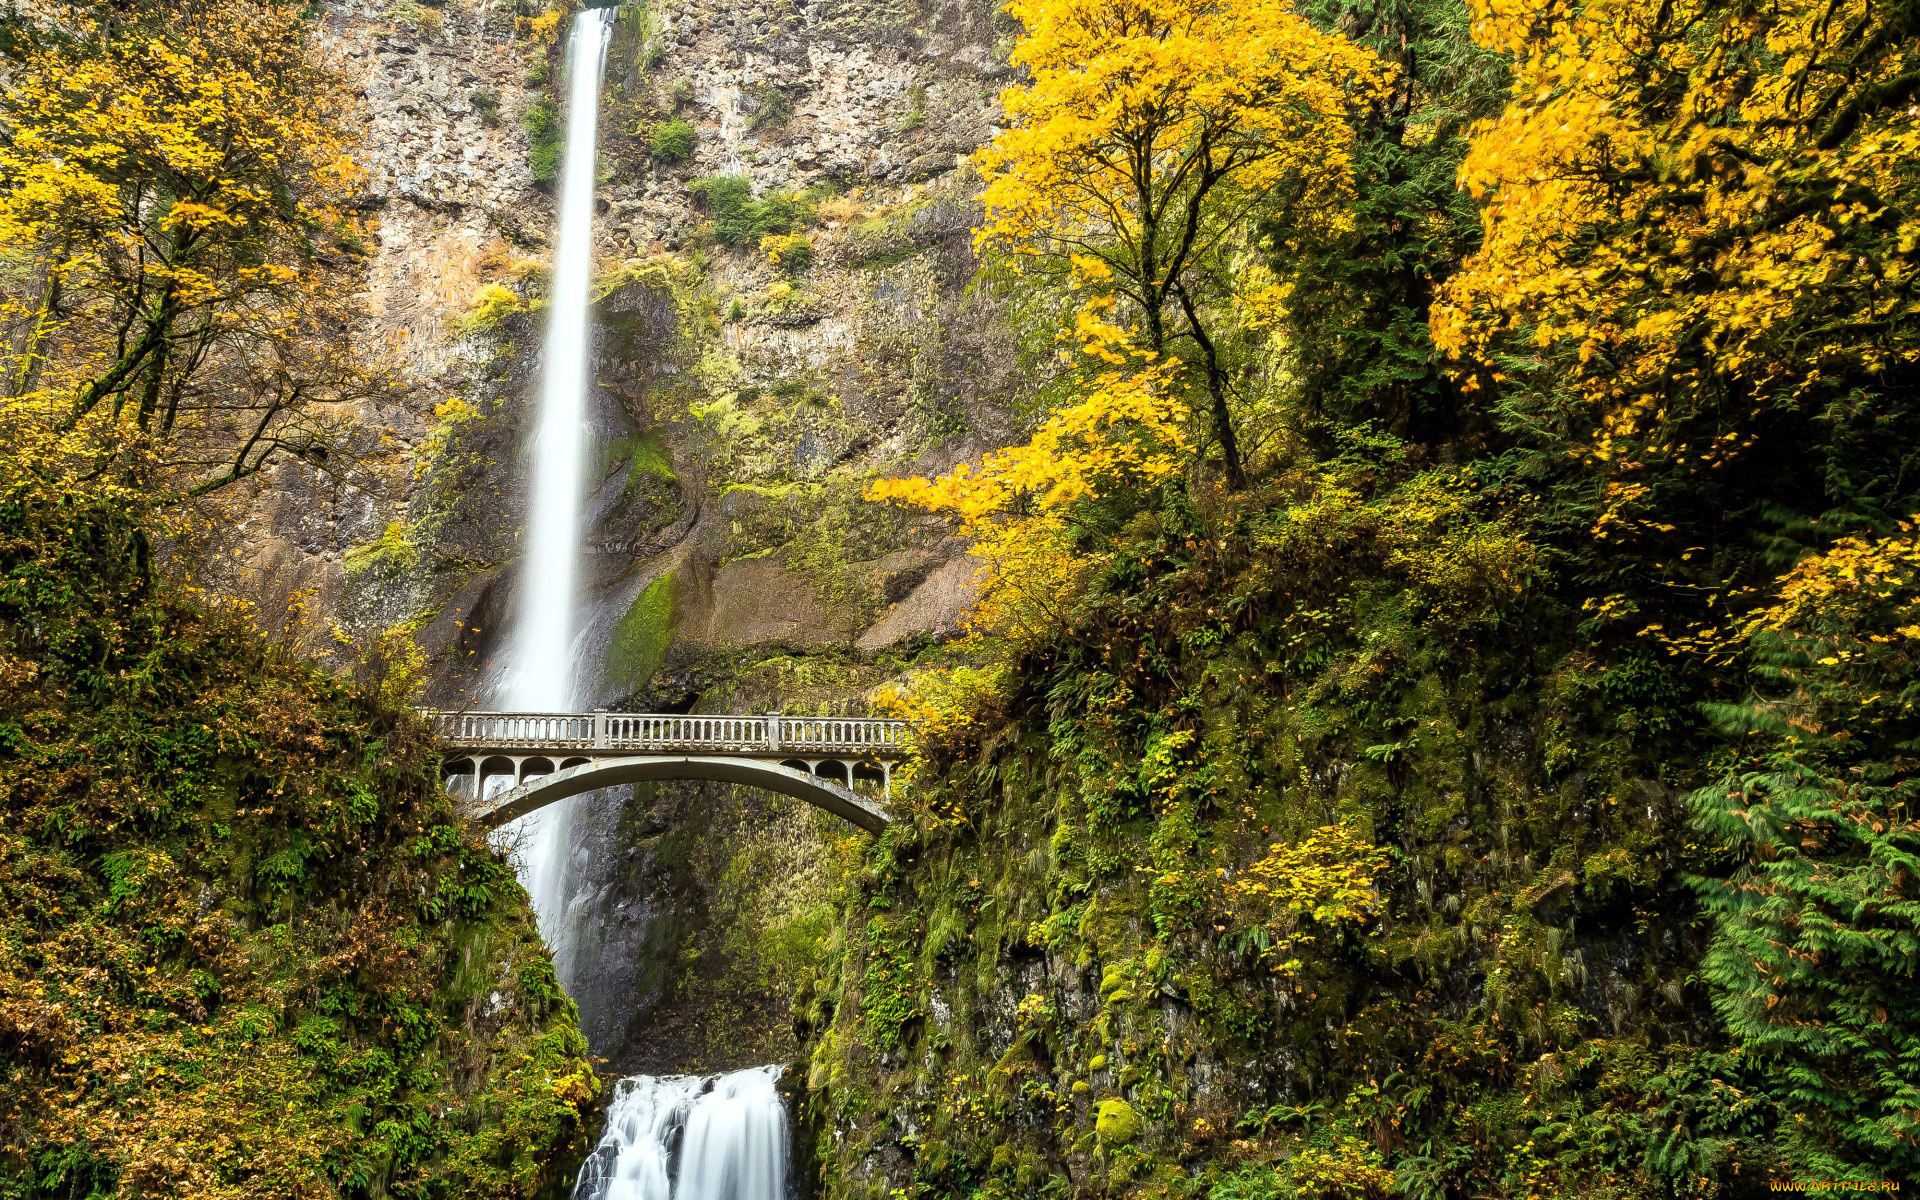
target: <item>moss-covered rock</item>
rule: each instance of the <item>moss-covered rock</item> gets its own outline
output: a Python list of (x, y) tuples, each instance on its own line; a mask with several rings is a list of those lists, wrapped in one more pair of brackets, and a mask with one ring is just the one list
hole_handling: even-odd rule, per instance
[(668, 571), (647, 585), (615, 626), (608, 646), (607, 659), (608, 681), (613, 686), (636, 692), (647, 686), (661, 666), (674, 633), (675, 607), (675, 573)]
[(1111, 1146), (1122, 1146), (1133, 1142), (1139, 1138), (1143, 1130), (1141, 1118), (1131, 1105), (1121, 1099), (1107, 1099), (1098, 1103), (1095, 1118), (1095, 1131), (1102, 1143)]
[(408, 695), (407, 662), (363, 664), (366, 687), (346, 684), (265, 640), (236, 614), (194, 609), (152, 576), (145, 532), (124, 506), (17, 480), (0, 499), (0, 1020), (0, 1197), (139, 1195), (226, 1198), (305, 1195), (542, 1197), (562, 1195), (597, 1120), (599, 1085), (518, 883), (482, 832), (463, 825), (437, 783), (435, 746), (424, 724), (394, 705)]
[(1663, 778), (1685, 749), (1656, 703), (1626, 713), (1605, 702), (1563, 612), (1451, 579), (1439, 567), (1452, 542), (1398, 539), (1395, 505), (1300, 503), (1282, 488), (1268, 502), (1207, 509), (1182, 501), (1140, 515), (1109, 570), (1054, 641), (1015, 672), (1016, 688), (959, 743), (930, 747), (898, 823), (869, 850), (815, 991), (807, 1077), (821, 1187), (843, 1197), (907, 1190), (1023, 1197), (1054, 1176), (1080, 1195), (1377, 1196), (1412, 1179), (1413, 1194), (1703, 1196), (1778, 1167), (1775, 1102), (1754, 1089), (1754, 1069), (1708, 1033), (1714, 1017), (1692, 971), (1701, 947), (1685, 873), (1687, 809)]

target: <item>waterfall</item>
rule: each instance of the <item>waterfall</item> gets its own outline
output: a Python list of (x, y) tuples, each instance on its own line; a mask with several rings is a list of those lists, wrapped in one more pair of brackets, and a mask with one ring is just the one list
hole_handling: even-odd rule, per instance
[(784, 1106), (775, 1087), (778, 1067), (761, 1067), (718, 1076), (635, 1076), (620, 1081), (608, 1110), (605, 1133), (576, 1183), (572, 1200), (783, 1200), (788, 1149)]
[[(497, 697), (502, 707), (519, 711), (566, 711), (576, 707), (580, 632), (578, 602), (591, 352), (590, 307), (598, 98), (613, 10), (587, 9), (576, 15), (569, 37), (565, 142), (559, 190), (559, 217), (538, 418), (532, 439), (531, 500), (525, 532), (520, 608)], [(573, 1194), (576, 1200), (784, 1200), (787, 1136), (784, 1108), (774, 1085), (780, 1069), (763, 1067), (717, 1076), (634, 1076), (618, 1082), (603, 1138), (583, 1168)], [(566, 894), (573, 835), (570, 800), (521, 818), (505, 834), (519, 848), (523, 878), (563, 987), (574, 989), (573, 930)]]
[[(519, 711), (566, 711), (575, 705), (577, 603), (591, 352), (589, 304), (593, 251), (598, 102), (605, 51), (613, 16), (612, 9), (586, 9), (575, 17), (569, 37), (565, 142), (559, 189), (559, 215), (538, 418), (532, 440), (531, 499), (525, 532), (519, 622), (511, 641), (500, 698), (501, 707)], [(567, 863), (571, 848), (570, 802), (561, 802), (520, 820), (506, 836), (520, 848), (524, 881), (563, 986), (570, 975), (570, 937), (565, 911)]]

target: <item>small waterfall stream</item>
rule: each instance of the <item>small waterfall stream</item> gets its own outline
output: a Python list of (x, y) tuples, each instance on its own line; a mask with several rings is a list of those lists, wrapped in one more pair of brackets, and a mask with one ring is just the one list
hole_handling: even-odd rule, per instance
[[(516, 711), (565, 711), (577, 706), (579, 665), (583, 654), (579, 586), (592, 353), (590, 301), (600, 88), (614, 9), (585, 9), (575, 19), (569, 36), (565, 141), (559, 192), (559, 217), (538, 420), (531, 441), (531, 500), (525, 532), (520, 614), (496, 701)], [(608, 1109), (605, 1135), (576, 1182), (574, 1200), (783, 1200), (788, 1149), (785, 1111), (775, 1086), (779, 1068), (763, 1067), (717, 1076), (635, 1076), (620, 1081)], [(567, 910), (567, 875), (574, 839), (570, 800), (523, 818), (506, 836), (518, 846), (523, 878), (562, 985), (571, 988), (588, 964), (574, 962), (576, 915)]]
[(609, 1107), (604, 1135), (576, 1184), (573, 1200), (783, 1200), (788, 1150), (785, 1110), (775, 1086), (779, 1068), (761, 1067), (718, 1076), (637, 1076), (620, 1081)]

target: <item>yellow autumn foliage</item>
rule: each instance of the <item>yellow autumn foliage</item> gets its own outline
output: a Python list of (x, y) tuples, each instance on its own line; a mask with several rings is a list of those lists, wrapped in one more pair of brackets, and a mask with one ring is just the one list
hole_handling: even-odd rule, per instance
[(962, 464), (940, 479), (912, 478), (877, 481), (866, 490), (869, 499), (902, 503), (951, 516), (983, 564), (982, 595), (970, 618), (975, 630), (1008, 639), (1015, 646), (1031, 645), (1058, 629), (1086, 577), (1103, 561), (1100, 553), (1075, 547), (1073, 506), (1123, 487), (1151, 486), (1179, 474), (1184, 464), (1186, 407), (1169, 386), (1174, 363), (1128, 345), (1126, 333), (1085, 312), (1076, 335), (1112, 368), (1093, 377), (1075, 401), (1048, 415), (1027, 443), (989, 453), (978, 465)]
[[(1889, 600), (1908, 601), (1920, 591), (1920, 519), (1919, 515), (1901, 524), (1897, 533), (1881, 538), (1850, 537), (1839, 539), (1831, 548), (1803, 559), (1780, 580), (1775, 601), (1750, 617), (1746, 633), (1810, 628), (1837, 617), (1850, 623)], [(1905, 642), (1920, 650), (1920, 625), (1906, 623), (1874, 637), (1882, 643)]]
[[(1352, 135), (1345, 118), (1381, 84), (1374, 56), (1339, 37), (1319, 32), (1282, 0), (1252, 0), (1227, 6), (1202, 0), (1013, 0), (1006, 9), (1027, 28), (1012, 60), (1029, 71), (1029, 82), (1002, 94), (1011, 126), (976, 156), (988, 179), (986, 219), (977, 240), (1030, 255), (1064, 246), (1104, 261), (1133, 287), (1155, 288), (1180, 263), (1160, 260), (1161, 253), (1202, 256), (1232, 228), (1222, 217), (1285, 180), (1305, 180), (1308, 191), (1332, 198), (1347, 191)], [(1192, 197), (1211, 209), (1189, 225), (1169, 201)], [(1144, 292), (1133, 298), (1151, 308)]]
[[(1920, 59), (1898, 13), (1861, 0), (1793, 0), (1759, 7), (1690, 0), (1667, 4), (1549, 0), (1473, 0), (1475, 38), (1514, 57), (1513, 98), (1501, 115), (1479, 126), (1460, 180), (1484, 205), (1485, 242), (1433, 308), (1432, 333), (1442, 350), (1473, 363), (1467, 386), (1499, 384), (1529, 356), (1563, 366), (1579, 408), (1571, 422), (1577, 452), (1630, 478), (1648, 460), (1683, 464), (1705, 476), (1750, 450), (1754, 438), (1735, 424), (1767, 409), (1822, 403), (1822, 390), (1920, 362), (1920, 300), (1915, 277), (1920, 228), (1920, 129), (1910, 106)], [(1611, 538), (1659, 530), (1634, 524), (1658, 508), (1659, 496), (1629, 487), (1612, 492), (1595, 532)]]
[(0, 320), (28, 332), (6, 348), (9, 435), (45, 469), (71, 463), (95, 473), (103, 457), (121, 462), (116, 476), (179, 492), (203, 491), (255, 472), (276, 452), (318, 457), (328, 439), (312, 404), (341, 398), (361, 377), (341, 345), (352, 325), (352, 253), (360, 235), (347, 205), (359, 176), (342, 132), (349, 98), (337, 79), (309, 53), (300, 6), (262, 0), (181, 3), (159, 18), (130, 22), (91, 6), (58, 6), (59, 34), (25, 38), (0, 113), (9, 134), (0, 144), (0, 244), (26, 271), (0, 295)]
[(1006, 8), (1027, 30), (1012, 56), (1029, 81), (1002, 94), (1010, 126), (974, 158), (988, 183), (978, 243), (1016, 256), (1072, 260), (1076, 283), (1124, 301), (1147, 349), (1164, 354), (1175, 338), (1190, 342), (1209, 397), (1208, 416), (1232, 487), (1247, 481), (1215, 328), (1223, 322), (1211, 309), (1240, 270), (1225, 261), (1247, 241), (1249, 210), (1286, 184), (1305, 224), (1312, 213), (1338, 224), (1351, 191), (1351, 117), (1379, 94), (1385, 74), (1372, 54), (1338, 36), (1320, 32), (1282, 0), (1220, 4), (1205, 0), (1012, 0)]
[(1291, 972), (1301, 966), (1297, 957), (1315, 938), (1316, 930), (1363, 928), (1381, 913), (1382, 896), (1376, 882), (1390, 868), (1387, 853), (1350, 825), (1340, 824), (1317, 828), (1299, 842), (1278, 842), (1224, 888), (1235, 925), (1263, 932), (1261, 957), (1275, 973)]
[(566, 8), (555, 8), (536, 16), (521, 16), (515, 18), (515, 36), (535, 46), (548, 46), (558, 42), (561, 24), (568, 18)]
[[(950, 750), (987, 729), (1004, 715), (1003, 707), (1016, 678), (1004, 662), (982, 666), (935, 667), (915, 672), (908, 682), (886, 684), (871, 697), (874, 709), (883, 716), (907, 720), (910, 757), (893, 775), (894, 788), (905, 798), (914, 799), (918, 790), (914, 786), (920, 764), (935, 753)], [(952, 795), (935, 787), (930, 794), (947, 798), (950, 803), (928, 816), (935, 819), (960, 820), (966, 815), (952, 802)]]

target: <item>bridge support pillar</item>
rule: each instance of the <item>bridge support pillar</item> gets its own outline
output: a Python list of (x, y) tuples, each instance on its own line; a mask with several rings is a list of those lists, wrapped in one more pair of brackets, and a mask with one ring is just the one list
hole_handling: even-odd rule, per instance
[(890, 800), (891, 766), (890, 761), (882, 760), (880, 764), (883, 776), (883, 798)]

